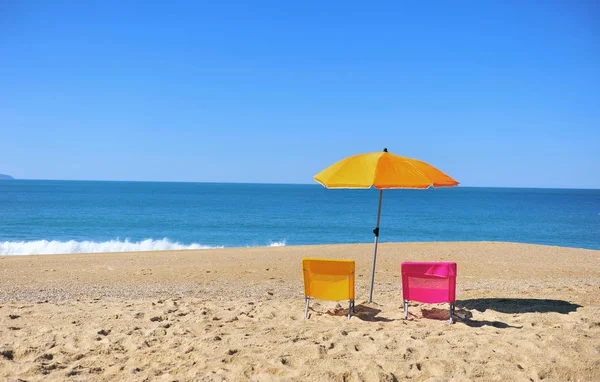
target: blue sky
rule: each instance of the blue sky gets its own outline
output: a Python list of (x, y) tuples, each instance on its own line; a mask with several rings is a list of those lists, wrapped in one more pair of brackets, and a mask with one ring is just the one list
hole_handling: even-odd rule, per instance
[(402, 2), (370, 4), (363, 2), (206, 2), (0, 1), (0, 172), (27, 179), (78, 179), (311, 183), (313, 174), (347, 155), (389, 148), (391, 152), (429, 162), (468, 186), (567, 187), (600, 188), (600, 6), (594, 1)]

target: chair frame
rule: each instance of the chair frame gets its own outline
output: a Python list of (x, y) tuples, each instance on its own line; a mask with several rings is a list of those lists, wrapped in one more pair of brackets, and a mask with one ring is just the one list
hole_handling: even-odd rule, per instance
[[(450, 305), (449, 314), (450, 315), (449, 320), (449, 324), (453, 324), (454, 322), (453, 318), (455, 311), (455, 304), (454, 302), (450, 302), (449, 305)], [(408, 308), (409, 300), (404, 300), (404, 309), (405, 315), (404, 319), (407, 320), (408, 320)]]
[[(355, 310), (355, 301), (353, 300), (349, 300), (349, 308), (347, 317), (349, 321), (351, 317), (351, 313), (356, 313)], [(309, 296), (305, 296), (305, 314), (304, 319), (308, 319), (308, 314), (310, 298)]]

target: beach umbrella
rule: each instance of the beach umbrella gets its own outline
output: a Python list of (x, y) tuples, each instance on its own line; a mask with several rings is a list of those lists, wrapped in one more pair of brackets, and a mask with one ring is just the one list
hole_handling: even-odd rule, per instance
[(421, 161), (392, 154), (385, 148), (382, 152), (375, 152), (355, 155), (341, 160), (335, 163), (314, 176), (315, 180), (327, 188), (352, 188), (365, 189), (373, 187), (380, 190), (376, 229), (372, 230), (375, 236), (372, 271), (370, 285), (369, 302), (372, 302), (373, 289), (379, 233), (383, 189), (426, 189), (430, 187), (449, 187), (456, 186), (460, 183), (433, 166)]

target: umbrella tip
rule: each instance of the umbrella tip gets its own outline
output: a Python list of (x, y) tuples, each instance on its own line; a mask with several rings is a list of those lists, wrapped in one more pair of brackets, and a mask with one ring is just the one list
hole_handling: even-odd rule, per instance
[(387, 152), (386, 153), (389, 151), (387, 150), (389, 149), (385, 148), (384, 147), (383, 152)]

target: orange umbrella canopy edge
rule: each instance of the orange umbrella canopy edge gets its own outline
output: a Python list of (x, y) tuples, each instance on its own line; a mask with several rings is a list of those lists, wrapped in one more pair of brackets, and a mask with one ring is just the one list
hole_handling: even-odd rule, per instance
[(438, 169), (422, 161), (393, 154), (386, 151), (376, 152), (354, 155), (341, 160), (328, 167), (314, 176), (314, 180), (329, 188), (367, 188), (374, 187), (378, 189), (408, 188), (425, 189), (431, 187), (450, 187), (457, 186), (459, 182)]

